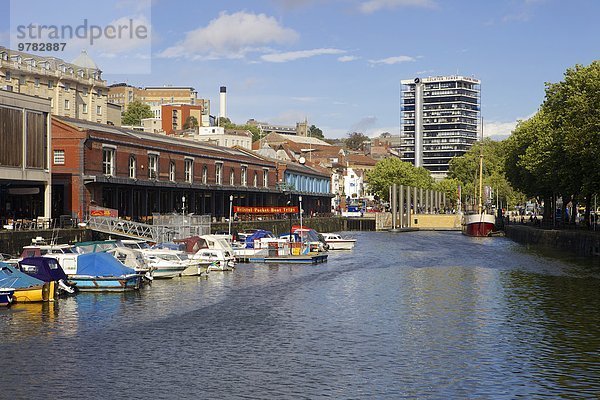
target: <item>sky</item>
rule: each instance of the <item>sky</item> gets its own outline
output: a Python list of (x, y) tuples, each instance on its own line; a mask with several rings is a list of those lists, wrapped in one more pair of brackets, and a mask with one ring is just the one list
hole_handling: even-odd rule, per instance
[(536, 112), (544, 98), (545, 82), (560, 82), (566, 69), (578, 64), (586, 65), (600, 58), (600, 1), (596, 0), (269, 0), (247, 1), (119, 0), (91, 1), (59, 0), (0, 0), (0, 44), (14, 49), (21, 42), (35, 42), (31, 35), (17, 39), (17, 27), (32, 24), (82, 25), (83, 19), (102, 27), (133, 21), (133, 25), (148, 28), (148, 34), (141, 38), (100, 38), (93, 44), (88, 39), (68, 38), (66, 50), (50, 54), (71, 62), (83, 47), (101, 68), (108, 84), (123, 82), (137, 86), (193, 86), (198, 92), (198, 97), (211, 99), (211, 115), (219, 114), (219, 86), (227, 86), (227, 116), (235, 123), (243, 124), (249, 119), (287, 125), (306, 120), (321, 129), (327, 138), (341, 138), (352, 132), (360, 132), (372, 137), (384, 132), (400, 134), (400, 79), (457, 74), (480, 79), (484, 135), (499, 139), (508, 136), (518, 120), (528, 118)]

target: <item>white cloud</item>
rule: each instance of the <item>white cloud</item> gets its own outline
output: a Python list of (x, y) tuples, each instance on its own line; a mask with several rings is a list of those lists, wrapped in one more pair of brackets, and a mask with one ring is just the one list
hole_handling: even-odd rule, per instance
[(517, 124), (518, 120), (526, 120), (534, 116), (536, 114), (531, 114), (531, 115), (512, 121), (507, 122), (503, 121), (484, 121), (483, 125), (484, 137), (488, 137), (494, 140), (503, 140), (507, 138), (511, 135)]
[(262, 55), (261, 59), (268, 62), (282, 62), (293, 61), (298, 59), (314, 57), (314, 56), (342, 54), (346, 52), (345, 50), (336, 49), (330, 48), (318, 48), (320, 49), (305, 50), (288, 52), (280, 53), (274, 53)]
[(340, 62), (349, 62), (354, 61), (360, 58), (356, 56), (342, 56), (338, 58), (339, 63)]
[(294, 126), (297, 122), (302, 121), (307, 117), (306, 111), (294, 110), (288, 110), (283, 112), (277, 116), (269, 117), (264, 119), (272, 123), (285, 125)]
[(432, 0), (370, 0), (360, 3), (359, 8), (360, 12), (367, 14), (370, 14), (383, 9), (393, 9), (401, 7), (412, 7), (433, 8), (437, 8), (436, 2)]
[(402, 56), (389, 57), (387, 58), (375, 60), (368, 60), (371, 65), (381, 64), (385, 64), (390, 65), (406, 62), (412, 62), (416, 61), (416, 58), (409, 56), (402, 55)]
[(416, 75), (422, 75), (431, 74), (435, 72), (435, 70), (431, 69), (427, 69), (429, 70), (424, 70), (418, 71), (417, 70)]
[(265, 46), (273, 43), (280, 44), (290, 43), (298, 39), (299, 35), (292, 29), (283, 27), (275, 18), (262, 14), (255, 14), (244, 12), (237, 12), (233, 14), (222, 12), (218, 18), (211, 20), (207, 26), (188, 32), (184, 40), (166, 49), (158, 55), (162, 57), (205, 56), (211, 58), (243, 58), (247, 53), (259, 50)]
[(316, 97), (304, 96), (306, 97), (291, 97), (291, 99), (300, 102), (307, 103), (311, 103), (316, 101), (320, 98)]

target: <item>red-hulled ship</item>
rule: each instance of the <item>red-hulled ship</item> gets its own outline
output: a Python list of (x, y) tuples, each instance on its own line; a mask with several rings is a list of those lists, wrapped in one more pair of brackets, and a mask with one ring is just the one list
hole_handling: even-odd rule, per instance
[(464, 215), (463, 219), (462, 230), (463, 234), (470, 236), (481, 237), (489, 236), (489, 235), (496, 230), (495, 223), (495, 217), (493, 214), (489, 214), (484, 211), (479, 214), (470, 214)]
[[(496, 231), (495, 220), (494, 214), (488, 213), (486, 209), (482, 204), (483, 178), (482, 174), (483, 172), (483, 148), (480, 146), (479, 167), (479, 175), (478, 177), (479, 183), (478, 213), (466, 214), (463, 216), (462, 227), (462, 233), (469, 236), (482, 237), (489, 236), (492, 232)], [(482, 141), (483, 139), (483, 120), (482, 122)]]

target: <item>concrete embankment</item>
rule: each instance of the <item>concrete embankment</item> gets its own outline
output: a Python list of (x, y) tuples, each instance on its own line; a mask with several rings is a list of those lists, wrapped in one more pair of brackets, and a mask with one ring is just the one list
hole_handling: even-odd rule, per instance
[(524, 225), (505, 225), (505, 231), (507, 237), (519, 243), (532, 245), (564, 251), (572, 252), (581, 256), (587, 256), (600, 257), (600, 232), (576, 230), (560, 230), (542, 229)]

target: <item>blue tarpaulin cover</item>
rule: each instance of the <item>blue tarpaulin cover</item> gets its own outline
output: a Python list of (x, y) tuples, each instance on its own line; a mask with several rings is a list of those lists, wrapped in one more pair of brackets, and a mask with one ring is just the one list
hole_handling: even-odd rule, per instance
[(106, 253), (101, 252), (99, 253), (93, 253), (83, 254), (77, 257), (77, 275), (102, 276), (112, 276), (116, 277), (124, 275), (135, 274), (135, 270), (124, 265), (111, 255)]
[(24, 273), (12, 266), (6, 263), (0, 262), (0, 287), (8, 287), (17, 289), (20, 288), (25, 288), (44, 284), (44, 281), (35, 278)]
[(245, 239), (245, 247), (248, 248), (254, 248), (254, 240), (257, 240), (266, 237), (273, 237), (273, 236), (272, 232), (265, 230), (257, 230), (256, 232), (249, 236)]
[(28, 257), (19, 262), (19, 267), (21, 271), (45, 282), (56, 281), (63, 279), (66, 283), (67, 279), (67, 275), (66, 275), (56, 259), (45, 257)]

